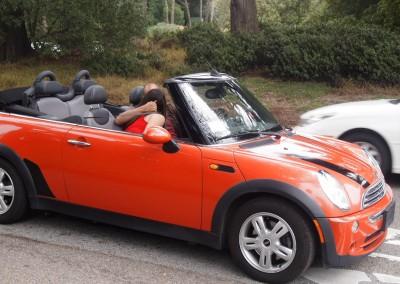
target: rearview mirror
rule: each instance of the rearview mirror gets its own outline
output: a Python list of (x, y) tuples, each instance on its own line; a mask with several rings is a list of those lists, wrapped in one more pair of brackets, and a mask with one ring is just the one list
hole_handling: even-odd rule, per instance
[(155, 126), (156, 127), (152, 127), (147, 130), (146, 131), (143, 136), (143, 140), (151, 144), (164, 144), (170, 142), (172, 139), (170, 133), (165, 129), (161, 127)]
[(222, 87), (215, 87), (217, 88), (213, 88), (206, 91), (205, 95), (207, 99), (219, 99), (223, 98), (226, 94), (224, 88)]

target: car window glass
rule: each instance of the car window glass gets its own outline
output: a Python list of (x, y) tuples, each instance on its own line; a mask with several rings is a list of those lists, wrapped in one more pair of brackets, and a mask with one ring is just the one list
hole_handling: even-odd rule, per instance
[[(198, 83), (181, 83), (180, 87), (187, 103), (190, 109), (203, 132), (210, 141), (218, 142), (219, 139), (244, 133), (259, 131), (263, 131), (276, 125), (277, 123), (273, 117), (264, 107), (237, 85), (226, 82), (202, 82)], [(226, 139), (238, 139), (238, 137), (229, 137)]]

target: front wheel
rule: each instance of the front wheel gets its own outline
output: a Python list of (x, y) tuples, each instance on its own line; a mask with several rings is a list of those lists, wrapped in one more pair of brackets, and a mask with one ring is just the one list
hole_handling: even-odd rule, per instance
[(262, 198), (249, 201), (240, 207), (234, 215), (230, 223), (229, 234), (228, 240), (231, 254), (235, 262), (248, 274), (256, 280), (271, 283), (284, 283), (293, 280), (302, 274), (311, 264), (315, 255), (315, 240), (313, 231), (309, 223), (301, 212), (295, 208), (289, 203), (279, 199), (273, 198)]

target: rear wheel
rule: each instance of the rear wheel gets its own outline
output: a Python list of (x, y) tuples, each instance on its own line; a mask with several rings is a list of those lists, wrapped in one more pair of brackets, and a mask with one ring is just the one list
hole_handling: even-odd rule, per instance
[(15, 222), (19, 220), (23, 217), (27, 210), (27, 200), (25, 190), (21, 179), (19, 175), (15, 169), (11, 164), (4, 160), (0, 158), (0, 224), (6, 224)]
[(271, 283), (282, 283), (290, 281), (298, 277), (311, 265), (315, 255), (315, 241), (313, 231), (303, 214), (290, 204), (280, 199), (272, 198), (262, 198), (249, 201), (240, 207), (234, 215), (230, 223), (229, 234), (229, 245), (232, 256), (235, 262), (248, 274), (256, 280)]
[(343, 137), (343, 140), (354, 143), (360, 146), (371, 154), (379, 164), (381, 168), (383, 174), (386, 175), (390, 173), (391, 169), (391, 157), (390, 152), (385, 142), (378, 136), (372, 133), (360, 132), (355, 132), (357, 133), (352, 133)]

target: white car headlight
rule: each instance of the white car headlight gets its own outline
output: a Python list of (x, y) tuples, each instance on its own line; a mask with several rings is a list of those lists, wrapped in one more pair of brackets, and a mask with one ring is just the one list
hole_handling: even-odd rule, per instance
[(335, 206), (344, 211), (349, 210), (350, 208), (350, 202), (347, 194), (343, 186), (337, 179), (327, 172), (323, 170), (318, 172), (318, 179), (322, 189), (328, 198)]
[(320, 121), (326, 119), (330, 118), (334, 116), (334, 114), (322, 114), (320, 115), (316, 115), (305, 118), (302, 118), (300, 122), (300, 125), (303, 126), (315, 123)]

